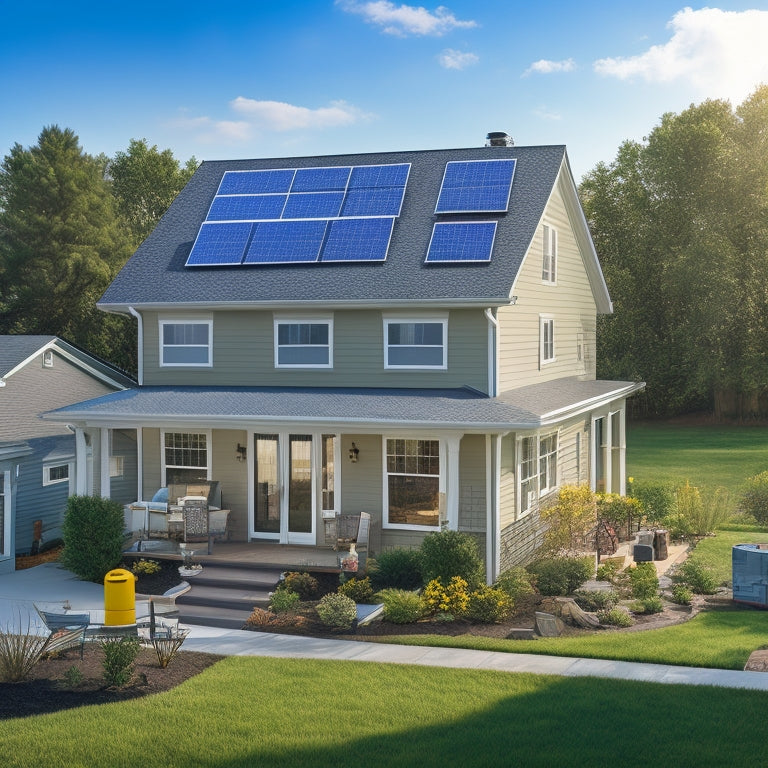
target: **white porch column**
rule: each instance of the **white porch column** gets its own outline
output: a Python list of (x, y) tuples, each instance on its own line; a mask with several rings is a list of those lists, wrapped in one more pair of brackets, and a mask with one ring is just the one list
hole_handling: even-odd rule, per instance
[(446, 446), (447, 460), (446, 513), (449, 530), (458, 530), (459, 512), (459, 497), (460, 493), (459, 472), (460, 436), (451, 436), (446, 439)]
[(487, 516), (486, 521), (486, 582), (491, 585), (498, 575), (500, 567), (500, 488), (502, 435), (485, 434), (486, 497)]
[(110, 498), (110, 444), (111, 430), (102, 426), (100, 433), (100, 480), (99, 487), (101, 496), (106, 499)]
[(619, 463), (620, 473), (620, 487), (619, 491), (621, 495), (626, 495), (626, 404), (624, 401), (620, 410), (620, 459)]
[(82, 428), (78, 427), (75, 430), (76, 460), (76, 484), (75, 493), (78, 495), (87, 495), (87, 465), (88, 461), (85, 434)]

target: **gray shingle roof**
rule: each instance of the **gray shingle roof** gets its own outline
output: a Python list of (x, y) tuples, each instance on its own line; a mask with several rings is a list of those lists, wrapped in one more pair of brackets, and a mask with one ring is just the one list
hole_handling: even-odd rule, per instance
[(41, 350), (47, 344), (55, 340), (56, 336), (48, 335), (0, 335), (0, 378), (6, 375), (18, 365)]
[[(566, 157), (564, 146), (498, 147), (313, 157), (204, 162), (154, 230), (114, 280), (98, 304), (103, 308), (173, 304), (289, 304), (293, 302), (427, 302), (433, 301), (506, 302), (521, 263)], [(310, 264), (201, 268), (185, 268), (185, 262), (224, 172), (229, 170), (383, 164), (410, 163), (411, 167), (400, 218), (396, 222), (387, 260), (383, 263)], [(464, 265), (424, 265), (424, 260), (436, 217), (433, 213), (447, 161), (480, 159), (517, 158), (508, 213), (501, 215), (472, 214), (461, 219), (499, 220), (491, 263)]]

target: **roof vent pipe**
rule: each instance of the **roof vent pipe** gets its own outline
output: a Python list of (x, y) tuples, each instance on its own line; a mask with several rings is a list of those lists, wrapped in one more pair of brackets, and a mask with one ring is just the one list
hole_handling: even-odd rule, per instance
[(509, 147), (514, 146), (514, 139), (505, 132), (489, 132), (486, 137), (486, 147), (493, 146)]

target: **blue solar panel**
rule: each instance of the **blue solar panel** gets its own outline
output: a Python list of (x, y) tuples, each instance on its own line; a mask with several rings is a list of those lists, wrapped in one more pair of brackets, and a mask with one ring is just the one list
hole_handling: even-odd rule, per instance
[(389, 188), (357, 189), (348, 191), (341, 210), (341, 217), (372, 216), (399, 216), (404, 195), (404, 187), (391, 187)]
[(516, 163), (514, 159), (501, 160), (469, 161), (453, 161), (447, 163), (435, 213), (499, 212), (508, 210), (509, 197)]
[(290, 194), (282, 214), (282, 219), (321, 218), (333, 218), (338, 216), (344, 196), (344, 192), (321, 192), (314, 193)]
[(330, 222), (329, 232), (323, 250), (321, 262), (375, 261), (384, 261), (386, 258), (395, 218), (369, 218), (367, 219), (341, 219)]
[(317, 261), (327, 225), (327, 221), (296, 221), (261, 222), (256, 224), (254, 233), (243, 264), (290, 263), (309, 263)]
[(435, 223), (426, 258), (426, 263), (453, 263), (486, 262), (490, 261), (496, 228), (496, 222), (447, 222), (449, 223)]
[(253, 224), (249, 223), (203, 223), (187, 260), (186, 266), (241, 265)]
[(404, 164), (357, 166), (353, 167), (349, 183), (349, 189), (406, 186), (410, 164)]
[(291, 192), (311, 192), (334, 191), (344, 191), (347, 186), (351, 167), (341, 167), (313, 168), (298, 169), (291, 188)]
[(295, 169), (276, 169), (272, 170), (252, 171), (229, 171), (224, 174), (217, 195), (236, 194), (255, 194), (288, 192), (295, 173)]
[(269, 219), (279, 219), (283, 210), (287, 196), (283, 194), (273, 194), (269, 195), (250, 195), (216, 196), (212, 204), (207, 217), (207, 221), (249, 221)]

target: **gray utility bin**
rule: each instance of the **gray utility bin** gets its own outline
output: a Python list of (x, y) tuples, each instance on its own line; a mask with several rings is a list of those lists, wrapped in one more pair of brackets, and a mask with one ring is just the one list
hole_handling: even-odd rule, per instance
[(733, 598), (735, 602), (743, 603), (763, 608), (768, 608), (768, 544), (737, 544), (732, 549), (732, 566)]
[(652, 562), (654, 559), (654, 551), (653, 546), (644, 544), (636, 544), (633, 548), (633, 558), (635, 562)]

